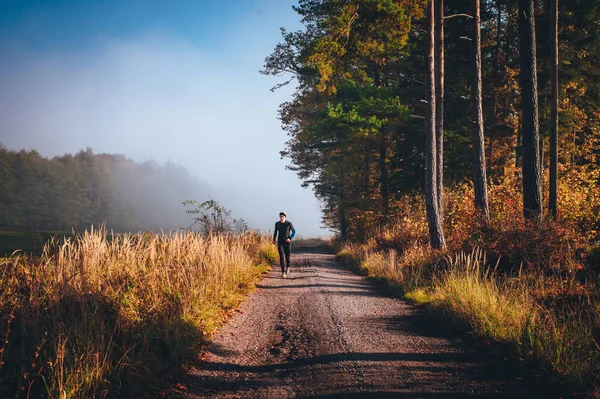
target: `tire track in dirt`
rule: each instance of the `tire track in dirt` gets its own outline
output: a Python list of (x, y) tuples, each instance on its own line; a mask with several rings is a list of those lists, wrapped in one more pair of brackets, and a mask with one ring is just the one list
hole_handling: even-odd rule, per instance
[(483, 349), (451, 334), (430, 316), (423, 315), (419, 308), (382, 294), (367, 280), (352, 273), (334, 261), (333, 254), (292, 254), (292, 266), (289, 278), (282, 280), (277, 266), (261, 280), (256, 290), (207, 346), (203, 358), (180, 382), (180, 389), (171, 393), (172, 398), (339, 398), (344, 397), (411, 398), (567, 398), (542, 376), (535, 377), (517, 362), (497, 359)]

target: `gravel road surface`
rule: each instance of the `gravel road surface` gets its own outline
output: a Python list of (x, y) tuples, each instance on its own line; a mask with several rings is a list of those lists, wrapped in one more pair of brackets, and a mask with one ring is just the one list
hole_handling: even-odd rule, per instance
[(291, 273), (287, 279), (282, 279), (277, 266), (261, 280), (257, 289), (206, 347), (202, 358), (190, 372), (182, 378), (177, 391), (172, 394), (177, 398), (393, 398), (565, 398), (541, 376), (535, 376), (515, 360), (505, 360), (491, 355), (480, 345), (475, 345), (452, 334), (429, 315), (422, 314), (419, 308), (386, 296), (365, 278), (354, 274), (335, 262), (333, 255), (306, 253), (293, 255)]

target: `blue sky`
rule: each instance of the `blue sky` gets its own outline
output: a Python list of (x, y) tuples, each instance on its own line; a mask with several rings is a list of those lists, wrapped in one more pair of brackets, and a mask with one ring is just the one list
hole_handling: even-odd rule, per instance
[(273, 93), (268, 90), (282, 80), (258, 74), (265, 58), (280, 40), (279, 28), (300, 29), (299, 16), (292, 10), (293, 0), (175, 0), (167, 1), (145, 0), (56, 0), (52, 1), (0, 0), (0, 142), (12, 150), (35, 149), (47, 157), (75, 152), (90, 147), (97, 153), (121, 153), (137, 161), (155, 160), (160, 163), (170, 160), (183, 166), (211, 187), (210, 197), (219, 201), (253, 226), (264, 231), (271, 229), (280, 210), (285, 210), (302, 236), (328, 235), (328, 231), (320, 228), (319, 205), (310, 189), (303, 189), (294, 173), (284, 169), (289, 160), (281, 160), (279, 154), (287, 138), (276, 117), (279, 104), (289, 99), (294, 87), (287, 87)]

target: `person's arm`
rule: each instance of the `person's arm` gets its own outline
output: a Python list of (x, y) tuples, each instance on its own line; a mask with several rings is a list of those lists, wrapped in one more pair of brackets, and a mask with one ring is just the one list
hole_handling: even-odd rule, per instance
[(273, 237), (273, 241), (277, 240), (276, 239), (277, 233), (278, 231), (277, 226), (277, 222), (275, 225)]
[(296, 233), (296, 231), (294, 227), (292, 226), (291, 234), (290, 236), (290, 240), (293, 239)]

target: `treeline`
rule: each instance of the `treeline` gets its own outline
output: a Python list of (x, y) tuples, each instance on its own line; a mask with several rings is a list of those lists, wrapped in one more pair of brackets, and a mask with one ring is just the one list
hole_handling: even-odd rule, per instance
[[(292, 100), (281, 105), (280, 118), (289, 138), (282, 156), (290, 158), (290, 166), (307, 185), (311, 185), (324, 205), (323, 222), (345, 238), (362, 240), (387, 223), (398, 223), (413, 200), (421, 198), (428, 183), (437, 195), (428, 199), (427, 208), (444, 213), (443, 189), (467, 181), (483, 182), (483, 188), (502, 186), (523, 203), (522, 170), (524, 152), (538, 169), (531, 172), (538, 180), (543, 206), (547, 210), (550, 188), (558, 195), (558, 217), (570, 218), (587, 237), (598, 237), (600, 142), (600, 70), (596, 61), (600, 56), (600, 0), (561, 1), (555, 18), (556, 1), (466, 0), (300, 0), (295, 9), (301, 17), (305, 29), (291, 33), (282, 28), (282, 41), (266, 59), (263, 74), (288, 76), (297, 86)], [(558, 51), (553, 51), (553, 25), (558, 18)], [(530, 209), (524, 204), (524, 215), (541, 216), (541, 209)], [(552, 126), (558, 123), (557, 139), (553, 142)], [(520, 13), (527, 16), (531, 6), (532, 18), (519, 20)], [(557, 177), (558, 188), (549, 183), (550, 176)], [(557, 80), (552, 65), (557, 57)], [(522, 70), (527, 61), (534, 71)], [(555, 81), (559, 86), (554, 96), (552, 85)], [(536, 104), (528, 102), (535, 91)], [(531, 139), (537, 146), (532, 155)], [(551, 99), (558, 97), (557, 107)], [(536, 126), (532, 126), (535, 109)]]
[(167, 231), (189, 226), (193, 221), (185, 212), (183, 201), (197, 198), (204, 199), (207, 194), (201, 183), (184, 168), (170, 162), (160, 165), (153, 162), (138, 163), (118, 154), (96, 154), (89, 148), (74, 155), (67, 154), (50, 159), (42, 157), (37, 151), (10, 151), (0, 144), (0, 227), (24, 229), (55, 230), (80, 232), (91, 225), (105, 224), (107, 229), (120, 232), (145, 230), (158, 231)]

